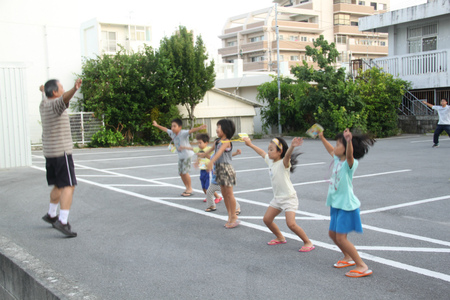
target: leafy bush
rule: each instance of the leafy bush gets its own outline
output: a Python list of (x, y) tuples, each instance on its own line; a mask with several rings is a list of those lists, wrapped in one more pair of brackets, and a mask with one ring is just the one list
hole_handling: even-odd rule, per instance
[(106, 130), (104, 127), (103, 129), (94, 134), (91, 139), (92, 141), (87, 145), (90, 147), (106, 147), (117, 146), (121, 144), (124, 139), (124, 138), (120, 132), (114, 132), (110, 129)]

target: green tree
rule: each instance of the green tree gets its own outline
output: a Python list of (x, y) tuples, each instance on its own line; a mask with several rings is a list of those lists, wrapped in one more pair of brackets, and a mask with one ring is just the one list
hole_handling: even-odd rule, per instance
[(187, 110), (191, 128), (193, 128), (195, 119), (194, 111), (196, 107), (204, 97), (207, 91), (211, 89), (214, 85), (215, 78), (214, 67), (214, 60), (208, 65), (207, 61), (208, 57), (204, 43), (201, 36), (197, 36), (195, 44), (193, 33), (188, 31), (185, 26), (180, 26), (178, 31), (169, 38), (164, 38), (161, 42), (159, 50), (162, 56), (170, 61), (172, 68), (177, 71), (175, 75), (176, 81), (176, 86), (173, 93), (176, 103), (184, 105)]
[(83, 81), (81, 88), (83, 95), (78, 104), (80, 110), (93, 111), (97, 117), (103, 116), (106, 127), (113, 128), (124, 135), (128, 142), (134, 141), (136, 133), (141, 136), (147, 132), (147, 137), (154, 140), (161, 140), (160, 133), (148, 134), (155, 130), (151, 124), (152, 113), (161, 118), (161, 114), (175, 114), (172, 108), (176, 103), (173, 96), (176, 83), (176, 71), (170, 65), (168, 60), (162, 57), (149, 46), (142, 52), (127, 54), (123, 48), (113, 56), (105, 56), (84, 60), (81, 77)]
[(383, 137), (395, 135), (398, 131), (398, 109), (406, 89), (410, 86), (409, 82), (399, 79), (394, 78), (391, 74), (385, 73), (381, 70), (375, 67), (364, 72), (356, 78), (356, 83), (358, 87), (358, 93), (365, 105), (368, 115), (368, 131), (378, 137)]
[[(314, 48), (306, 46), (306, 55), (311, 57), (316, 66), (309, 66), (305, 60), (302, 65), (295, 66), (291, 69), (296, 79), (293, 81), (289, 79), (283, 79), (281, 87), (281, 113), (283, 130), (304, 130), (315, 122), (320, 123), (326, 129), (324, 134), (328, 137), (334, 137), (336, 133), (341, 132), (347, 127), (372, 134), (379, 137), (389, 136), (397, 133), (397, 111), (404, 92), (410, 84), (400, 79), (394, 79), (392, 75), (387, 74), (378, 69), (372, 69), (363, 73), (354, 81), (347, 78), (343, 68), (336, 69), (333, 65), (339, 54), (335, 47), (334, 42), (330, 44), (321, 36), (313, 42)], [(278, 124), (277, 114), (278, 110), (278, 105), (276, 81), (258, 86), (258, 99), (268, 104), (261, 112), (265, 126)]]
[(261, 115), (263, 122), (263, 126), (266, 130), (272, 125), (278, 125), (278, 103), (280, 103), (280, 124), (281, 122), (283, 132), (297, 130), (306, 126), (304, 111), (299, 109), (301, 100), (305, 97), (306, 87), (306, 83), (295, 84), (294, 80), (288, 77), (280, 77), (281, 102), (278, 98), (278, 87), (277, 78), (270, 82), (265, 83), (257, 87), (258, 94), (256, 99), (263, 104), (265, 104), (261, 109)]
[(314, 116), (308, 120), (313, 120), (309, 125), (315, 122), (322, 124), (326, 128), (325, 135), (329, 137), (333, 136), (347, 127), (356, 127), (362, 130), (366, 130), (367, 116), (364, 110), (364, 104), (361, 100), (356, 91), (357, 87), (352, 81), (346, 80), (345, 69), (341, 68), (336, 69), (332, 64), (335, 63), (339, 53), (336, 49), (334, 43), (329, 44), (322, 35), (313, 42), (314, 48), (306, 45), (306, 55), (312, 57), (313, 62), (317, 63), (318, 69), (304, 61), (302, 66), (293, 67), (292, 71), (297, 79), (298, 84), (308, 83), (306, 96), (300, 103), (299, 109), (304, 111), (304, 115)]

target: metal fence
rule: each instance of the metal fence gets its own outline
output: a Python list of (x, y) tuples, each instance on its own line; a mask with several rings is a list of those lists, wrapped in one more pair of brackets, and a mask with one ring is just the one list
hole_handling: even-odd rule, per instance
[(72, 137), (74, 143), (82, 144), (86, 144), (90, 142), (92, 137), (95, 133), (99, 131), (104, 124), (103, 120), (97, 119), (92, 112), (75, 112), (73, 113), (69, 113), (70, 122)]

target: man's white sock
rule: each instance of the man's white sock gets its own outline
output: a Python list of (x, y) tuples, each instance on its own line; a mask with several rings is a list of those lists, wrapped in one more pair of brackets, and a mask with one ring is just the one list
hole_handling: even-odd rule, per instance
[(56, 204), (50, 203), (49, 208), (49, 209), (48, 213), (51, 218), (57, 217), (56, 216), (58, 204)]
[(60, 210), (59, 220), (63, 225), (64, 223), (64, 225), (68, 223), (69, 210)]

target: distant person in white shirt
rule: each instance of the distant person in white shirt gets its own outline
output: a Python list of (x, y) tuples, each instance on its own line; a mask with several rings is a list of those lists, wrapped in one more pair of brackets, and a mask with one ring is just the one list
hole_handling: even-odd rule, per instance
[(432, 147), (434, 148), (439, 147), (439, 136), (444, 130), (448, 135), (450, 138), (450, 107), (447, 105), (448, 103), (447, 99), (443, 98), (442, 98), (441, 102), (441, 106), (436, 106), (431, 104), (426, 101), (421, 101), (429, 107), (437, 111), (439, 116), (439, 119), (437, 127), (434, 132), (433, 143), (434, 143)]

